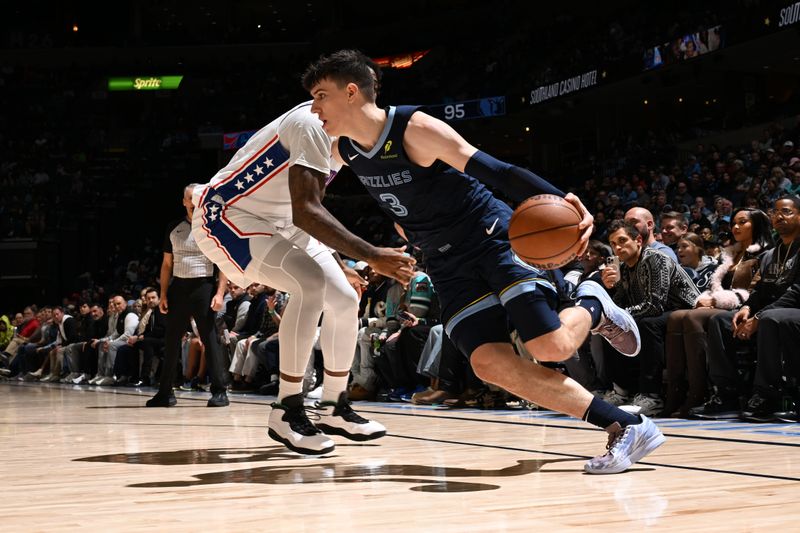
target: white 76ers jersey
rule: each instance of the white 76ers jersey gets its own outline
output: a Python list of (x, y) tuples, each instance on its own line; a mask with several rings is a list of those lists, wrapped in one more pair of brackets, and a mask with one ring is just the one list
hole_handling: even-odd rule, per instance
[(193, 199), (196, 206), (205, 201), (212, 199), (228, 208), (234, 207), (271, 221), (278, 227), (284, 227), (292, 223), (292, 211), (288, 180), (289, 168), (293, 165), (300, 165), (319, 171), (328, 176), (328, 183), (333, 178), (340, 165), (333, 160), (331, 154), (331, 140), (322, 128), (322, 123), (317, 116), (310, 111), (311, 101), (297, 106), (274, 120), (251, 137), (245, 145), (237, 151), (228, 164), (215, 175), (208, 184), (196, 188)]

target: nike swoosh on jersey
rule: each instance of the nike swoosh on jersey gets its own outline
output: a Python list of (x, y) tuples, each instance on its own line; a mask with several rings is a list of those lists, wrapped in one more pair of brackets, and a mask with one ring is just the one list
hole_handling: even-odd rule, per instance
[(486, 228), (486, 233), (487, 235), (491, 235), (493, 233), (497, 223), (498, 219), (497, 217), (490, 228)]
[(358, 154), (353, 154), (352, 156), (348, 156), (348, 159), (351, 161), (355, 159), (357, 156), (358, 158)]

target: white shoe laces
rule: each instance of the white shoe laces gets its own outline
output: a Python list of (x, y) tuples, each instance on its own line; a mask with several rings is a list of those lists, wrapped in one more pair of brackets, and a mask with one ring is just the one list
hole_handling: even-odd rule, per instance
[(619, 431), (614, 434), (610, 434), (608, 442), (606, 447), (612, 455), (620, 446), (631, 429), (631, 426), (626, 426), (623, 430)]

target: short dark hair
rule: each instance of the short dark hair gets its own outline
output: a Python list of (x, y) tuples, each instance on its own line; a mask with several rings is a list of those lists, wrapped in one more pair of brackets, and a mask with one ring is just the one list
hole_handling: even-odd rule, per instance
[(800, 199), (797, 195), (789, 194), (785, 194), (774, 200), (776, 205), (778, 201), (787, 200), (792, 202), (796, 210), (800, 211)]
[(610, 246), (598, 240), (590, 240), (589, 243), (588, 248), (601, 257), (606, 258), (613, 256), (613, 252), (610, 247)]
[(623, 229), (630, 239), (634, 240), (638, 237), (642, 237), (640, 232), (632, 222), (621, 219), (614, 219), (609, 225), (607, 234), (610, 235), (619, 230)]
[(302, 85), (306, 91), (310, 91), (317, 84), (325, 79), (329, 79), (342, 86), (352, 82), (356, 84), (367, 100), (374, 102), (377, 98), (381, 77), (380, 67), (366, 55), (357, 50), (340, 50), (326, 56), (322, 56), (308, 67), (302, 76)]
[(160, 296), (160, 292), (158, 288), (150, 286), (149, 286), (144, 289), (145, 292), (144, 293), (145, 295), (151, 292), (155, 292), (156, 294)]

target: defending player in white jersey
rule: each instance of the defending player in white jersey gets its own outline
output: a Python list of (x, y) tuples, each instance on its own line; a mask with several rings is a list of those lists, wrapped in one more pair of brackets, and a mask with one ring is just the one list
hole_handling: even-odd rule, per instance
[[(351, 284), (360, 280), (355, 272), (345, 272), (328, 247), (369, 263), (375, 271), (407, 283), (412, 273), (413, 260), (400, 249), (375, 247), (347, 231), (321, 204), (326, 185), (335, 174), (330, 151), (331, 141), (317, 116), (310, 112), (310, 102), (291, 109), (257, 132), (207, 184), (195, 189), (192, 230), (200, 249), (239, 287), (257, 281), (291, 294), (280, 324), (280, 392), (269, 418), (269, 435), (292, 450), (307, 454), (323, 454), (334, 450), (334, 443), (325, 433), (338, 434), (354, 440), (369, 440), (385, 435), (385, 429), (380, 423), (363, 419), (350, 408), (345, 392), (357, 338), (357, 295)], [(302, 380), (312, 350), (317, 324), (322, 313), (320, 341), (324, 356), (325, 372), (320, 421), (313, 425), (303, 409)]]

